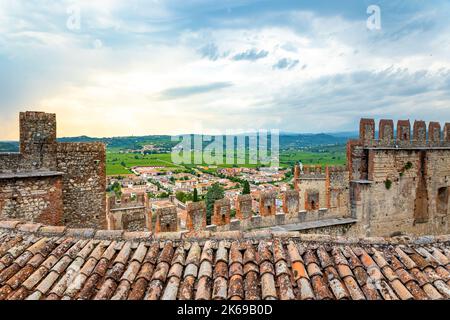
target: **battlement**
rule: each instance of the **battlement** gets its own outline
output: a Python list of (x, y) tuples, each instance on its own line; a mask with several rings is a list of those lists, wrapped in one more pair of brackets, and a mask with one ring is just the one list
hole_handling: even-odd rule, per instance
[(71, 152), (103, 152), (107, 149), (104, 143), (97, 142), (89, 143), (75, 143), (69, 142), (67, 143), (58, 143), (58, 147), (57, 148), (58, 152), (66, 153)]
[(327, 169), (329, 173), (339, 173), (348, 171), (348, 170), (347, 166), (343, 165), (338, 165), (334, 166), (327, 166), (326, 169)]
[(398, 120), (395, 132), (394, 129), (394, 121), (389, 119), (380, 119), (378, 129), (378, 136), (375, 138), (376, 128), (374, 119), (360, 119), (360, 132), (359, 141), (364, 147), (375, 148), (450, 148), (450, 123), (446, 123), (441, 131), (441, 126), (439, 122), (429, 122), (428, 129), (425, 121), (418, 120), (414, 120), (412, 132), (410, 120)]
[(143, 207), (147, 206), (148, 198), (146, 194), (147, 193), (140, 193), (135, 195), (135, 197), (132, 197), (132, 195), (128, 193), (126, 193), (121, 195), (119, 200), (115, 195), (110, 195), (108, 198), (108, 209), (111, 210), (118, 210), (130, 208), (135, 207)]
[(300, 172), (300, 177), (303, 175), (310, 175), (319, 174), (317, 175), (323, 174), (325, 173), (321, 165), (305, 165), (303, 166), (303, 170), (304, 171)]

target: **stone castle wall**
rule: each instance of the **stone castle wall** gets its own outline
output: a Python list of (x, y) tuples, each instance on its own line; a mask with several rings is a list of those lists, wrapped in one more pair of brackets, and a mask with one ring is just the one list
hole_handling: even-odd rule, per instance
[(57, 170), (65, 173), (63, 176), (63, 194), (64, 216), (64, 224), (72, 227), (100, 226), (106, 229), (106, 201), (105, 197), (106, 183), (106, 146), (102, 143), (58, 143), (57, 152)]
[[(448, 197), (450, 186), (450, 147), (448, 134), (442, 137), (438, 124), (430, 123), (428, 133), (428, 140), (425, 123), (421, 121), (416, 121), (411, 135), (409, 121), (399, 121), (397, 125), (397, 137), (394, 138), (393, 122), (388, 120), (380, 121), (379, 139), (375, 140), (375, 132), (374, 121), (369, 119), (362, 119), (361, 124), (359, 141), (353, 141), (349, 143), (351, 186), (350, 194), (351, 200), (351, 215), (359, 220), (355, 233), (370, 236), (385, 236), (403, 233), (414, 234), (440, 234), (449, 232), (448, 216), (449, 218)], [(448, 123), (444, 128), (449, 128)]]
[(152, 231), (152, 213), (149, 206), (149, 200), (147, 194), (144, 193), (137, 195), (136, 199), (132, 200), (129, 194), (123, 194), (121, 197), (120, 202), (116, 201), (116, 197), (113, 195), (108, 197), (106, 212), (107, 228), (110, 230), (126, 230), (130, 231), (143, 230)]
[(20, 117), (20, 153), (7, 153), (0, 154), (0, 194), (2, 198), (0, 217), (5, 217), (38, 221), (42, 220), (51, 225), (64, 225), (78, 227), (106, 227), (105, 210), (106, 205), (105, 200), (106, 177), (105, 158), (106, 153), (104, 144), (82, 144), (58, 143), (56, 139), (56, 115), (40, 112), (21, 112)]
[(0, 179), (0, 219), (17, 219), (49, 225), (62, 225), (62, 181), (61, 176), (38, 177), (33, 177), (18, 179), (14, 178), (8, 179)]

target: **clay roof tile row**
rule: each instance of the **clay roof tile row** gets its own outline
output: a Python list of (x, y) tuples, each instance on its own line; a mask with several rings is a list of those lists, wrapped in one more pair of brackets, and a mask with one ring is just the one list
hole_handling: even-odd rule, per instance
[(249, 300), (270, 299), (290, 300), (295, 299), (352, 299), (356, 300), (373, 299), (450, 299), (450, 241), (443, 237), (421, 244), (390, 239), (378, 239), (350, 240), (315, 236), (277, 237), (273, 234), (255, 240), (250, 237), (230, 238), (222, 237), (207, 239), (198, 237), (157, 240), (153, 238), (85, 238), (86, 232), (74, 232), (51, 235), (28, 230), (37, 230), (28, 226), (25, 231), (15, 228), (21, 224), (0, 222), (0, 299), (58, 300), (77, 299), (149, 300), (196, 299), (245, 299)]

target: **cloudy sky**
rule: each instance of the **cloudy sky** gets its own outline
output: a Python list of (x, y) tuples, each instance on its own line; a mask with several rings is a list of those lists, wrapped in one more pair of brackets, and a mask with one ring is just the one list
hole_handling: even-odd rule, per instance
[[(108, 136), (205, 132), (212, 133), (229, 129), (277, 129), (294, 132), (326, 132), (355, 130), (360, 117), (450, 121), (450, 1), (388, 0), (384, 1), (360, 0), (335, 1), (271, 0), (174, 0), (30, 1), (0, 0), (0, 140), (18, 139), (18, 111), (35, 110), (58, 113), (58, 136)], [(380, 7), (381, 28), (368, 28), (367, 21), (373, 13), (366, 11), (371, 4)]]

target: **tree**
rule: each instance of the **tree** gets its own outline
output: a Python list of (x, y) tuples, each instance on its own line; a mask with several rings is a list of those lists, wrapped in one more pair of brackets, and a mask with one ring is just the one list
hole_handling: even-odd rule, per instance
[(197, 202), (199, 201), (198, 198), (198, 192), (196, 188), (194, 188), (193, 195), (193, 202)]
[(120, 197), (122, 193), (121, 188), (121, 184), (116, 181), (116, 183), (115, 181), (111, 187), (111, 190), (115, 192), (116, 197)]
[(242, 194), (250, 194), (250, 185), (248, 181), (244, 181), (243, 189)]
[(223, 187), (218, 183), (214, 183), (208, 190), (205, 197), (207, 210), (207, 223), (210, 224), (211, 222), (211, 217), (213, 213), (214, 207), (214, 202), (217, 200), (223, 199), (225, 195)]

